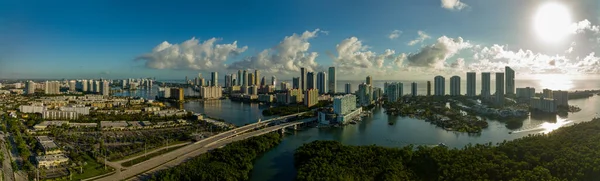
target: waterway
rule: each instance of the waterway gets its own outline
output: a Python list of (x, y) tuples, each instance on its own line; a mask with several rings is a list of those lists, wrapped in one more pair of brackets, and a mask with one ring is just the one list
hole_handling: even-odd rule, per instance
[[(302, 145), (317, 140), (334, 140), (349, 145), (376, 145), (390, 147), (402, 147), (410, 144), (417, 145), (435, 145), (443, 143), (452, 148), (461, 148), (468, 144), (485, 143), (495, 143), (527, 136), (528, 134), (547, 133), (558, 128), (580, 122), (588, 121), (597, 116), (600, 109), (600, 96), (595, 96), (590, 98), (573, 100), (568, 102), (579, 107), (583, 110), (563, 117), (558, 116), (549, 118), (527, 118), (521, 127), (516, 129), (509, 129), (501, 122), (490, 120), (489, 127), (485, 129), (479, 134), (469, 134), (443, 130), (427, 122), (418, 119), (398, 116), (389, 116), (385, 114), (383, 108), (375, 108), (372, 115), (356, 125), (352, 125), (336, 128), (310, 128), (299, 131), (291, 131), (286, 134), (281, 144), (268, 152), (256, 161), (253, 170), (251, 180), (261, 181), (268, 180), (293, 180), (295, 176), (295, 169), (293, 165), (293, 155), (295, 150)], [(236, 125), (242, 125), (255, 122), (259, 119), (267, 119), (260, 113), (267, 107), (256, 103), (241, 103), (228, 100), (216, 100), (201, 102), (195, 101), (183, 103), (181, 108), (198, 113), (204, 113), (209, 116), (223, 119)], [(155, 91), (139, 91), (135, 92), (118, 94), (124, 96), (128, 95), (152, 98)], [(394, 125), (389, 125), (390, 120)]]

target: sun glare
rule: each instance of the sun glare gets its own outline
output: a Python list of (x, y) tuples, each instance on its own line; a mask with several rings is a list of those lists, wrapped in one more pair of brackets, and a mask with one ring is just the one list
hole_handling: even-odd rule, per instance
[(569, 91), (570, 90), (574, 87), (573, 82), (570, 77), (570, 76), (566, 75), (554, 74), (540, 74), (535, 77), (539, 80), (540, 87), (544, 89), (559, 90)]
[(534, 18), (534, 28), (536, 33), (542, 40), (550, 42), (555, 42), (560, 40), (564, 38), (568, 33), (568, 29), (571, 23), (571, 17), (570, 13), (564, 5), (557, 3), (548, 3), (541, 6), (537, 11)]

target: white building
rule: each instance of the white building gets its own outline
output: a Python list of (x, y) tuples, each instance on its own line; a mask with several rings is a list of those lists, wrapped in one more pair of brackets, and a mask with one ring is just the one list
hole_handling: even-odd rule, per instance
[(338, 96), (334, 97), (333, 104), (334, 113), (341, 115), (347, 114), (348, 113), (356, 109), (356, 102), (357, 98), (356, 96), (351, 94), (349, 94), (342, 96)]
[(31, 81), (28, 81), (26, 85), (26, 93), (30, 95), (35, 93), (35, 89), (36, 87), (35, 82)]
[(60, 82), (56, 81), (46, 81), (45, 84), (45, 94), (60, 94)]
[(42, 113), (43, 117), (43, 119), (64, 119), (71, 120), (76, 119), (78, 118), (78, 114), (76, 112), (70, 111), (63, 111), (51, 110), (49, 111), (45, 111)]
[(84, 107), (68, 106), (62, 106), (64, 107), (60, 107), (59, 110), (64, 111), (76, 112), (77, 114), (82, 115), (89, 115), (89, 113), (90, 107)]
[(209, 86), (205, 87), (201, 87), (200, 90), (200, 96), (205, 99), (218, 99), (222, 97), (222, 91), (221, 87), (217, 86)]
[(47, 110), (46, 106), (40, 105), (23, 105), (19, 106), (19, 111), (23, 113), (42, 113)]
[(445, 78), (442, 76), (436, 76), (434, 79), (434, 95), (437, 96), (441, 96), (445, 95)]
[(108, 96), (110, 93), (110, 86), (108, 81), (104, 80), (103, 80), (100, 85), (100, 91), (101, 95)]
[(69, 162), (69, 158), (63, 154), (55, 154), (53, 155), (48, 155), (38, 156), (36, 157), (37, 165), (38, 168), (52, 168), (57, 167), (61, 165), (67, 164)]

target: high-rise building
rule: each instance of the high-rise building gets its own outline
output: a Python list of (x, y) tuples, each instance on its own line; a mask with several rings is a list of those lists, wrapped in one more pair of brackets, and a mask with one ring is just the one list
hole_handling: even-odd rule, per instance
[(316, 74), (315, 76), (314, 72), (308, 72), (306, 76), (306, 89), (316, 89)]
[(260, 71), (257, 69), (255, 69), (254, 74), (255, 80), (254, 78), (255, 85), (263, 86), (261, 85), (263, 85), (261, 81)]
[(35, 93), (35, 86), (36, 88), (35, 82), (31, 81), (28, 81), (26, 85), (26, 93), (30, 95)]
[(319, 100), (318, 101), (319, 94), (317, 89), (310, 89), (306, 91), (305, 90), (304, 97), (304, 105), (308, 106), (306, 107), (311, 107), (317, 104)]
[(515, 93), (515, 71), (509, 67), (507, 66), (505, 66), (505, 71), (506, 91), (505, 93), (509, 95), (514, 95)]
[[(77, 90), (84, 92), (87, 92), (88, 90), (87, 86), (88, 88), (88, 85), (87, 80), (78, 80), (76, 84)], [(124, 86), (123, 88), (125, 88)]]
[(188, 76), (185, 76), (185, 84), (188, 84), (189, 82)]
[(263, 76), (260, 81), (259, 87), (261, 87), (266, 86), (267, 82), (266, 84), (266, 78)]
[(286, 90), (291, 89), (290, 84), (286, 82), (281, 82), (280, 85), (280, 90)]
[(248, 86), (251, 86), (256, 85), (255, 80), (254, 74), (250, 73), (249, 72), (247, 76), (248, 76), (247, 82), (248, 80)]
[(327, 73), (325, 72), (318, 72), (317, 75), (317, 87), (319, 94), (324, 94), (328, 92), (327, 89), (328, 88), (327, 84), (328, 84), (327, 78)]
[(94, 82), (94, 93), (99, 93), (102, 91), (100, 90), (101, 88), (100, 89), (101, 82), (97, 80), (95, 81)]
[(184, 99), (184, 89), (182, 88), (171, 88), (170, 93), (170, 98), (172, 98), (179, 101), (183, 101)]
[(300, 84), (300, 88), (303, 92), (304, 91), (307, 89), (307, 84), (306, 86), (307, 80), (306, 81), (307, 74), (306, 70), (303, 66), (301, 69)]
[(334, 93), (336, 92), (337, 85), (336, 72), (335, 67), (329, 67), (328, 82), (328, 92), (333, 94)]
[(389, 102), (396, 102), (402, 95), (401, 91), (402, 91), (403, 84), (401, 83), (390, 83), (386, 86), (386, 90), (385, 91)]
[(461, 85), (461, 81), (459, 76), (452, 76), (450, 79), (450, 95), (453, 96), (457, 96), (461, 95), (461, 90), (460, 92)]
[(104, 80), (101, 82), (101, 86), (100, 91), (101, 95), (108, 96), (110, 93), (110, 85), (108, 81)]
[(551, 98), (546, 98), (543, 96), (541, 97), (535, 97), (531, 98), (530, 103), (530, 107), (535, 110), (544, 112), (553, 113), (557, 112), (557, 104), (555, 100)]
[(476, 96), (476, 73), (474, 72), (467, 72), (467, 90), (466, 95), (470, 97), (472, 97)]
[(338, 96), (334, 97), (333, 104), (333, 109), (334, 113), (341, 116), (349, 113), (356, 109), (356, 100), (357, 100), (356, 96), (351, 94), (349, 94), (342, 96)]
[(358, 88), (357, 96), (359, 100), (360, 105), (365, 106), (370, 105), (372, 102), (372, 97), (373, 99), (372, 92), (372, 86), (368, 84), (364, 83), (363, 83), (359, 85), (359, 90)]
[(249, 80), (248, 75), (248, 74), (247, 70), (243, 70), (242, 79), (241, 78), (242, 86), (248, 86), (250, 85), (248, 81)]
[(411, 95), (413, 96), (417, 96), (417, 84), (416, 82), (412, 82), (411, 85)]
[(70, 80), (69, 83), (69, 91), (71, 92), (75, 92), (76, 88), (76, 81), (74, 80)]
[(56, 81), (46, 81), (45, 84), (45, 94), (60, 94), (60, 82)]
[(241, 70), (238, 70), (237, 77), (237, 84), (238, 86), (242, 86), (244, 81), (244, 78)]
[(366, 84), (373, 86), (372, 77), (371, 76), (367, 76), (366, 79)]
[(88, 92), (92, 92), (93, 94), (94, 90), (94, 83), (95, 85), (94, 80), (89, 80), (88, 82), (88, 86), (87, 89), (88, 87)]
[(552, 90), (548, 89), (543, 89), (542, 92), (544, 98), (553, 98), (553, 94)]
[(482, 79), (482, 83), (481, 94), (479, 94), (483, 97), (487, 97), (491, 96), (491, 79), (490, 72), (483, 72), (481, 73)]
[(555, 101), (557, 106), (566, 106), (570, 105), (568, 103), (569, 96), (567, 91), (553, 91), (552, 94), (553, 94), (553, 98)]
[(516, 88), (516, 96), (518, 99), (527, 100), (532, 99), (530, 98), (535, 97), (535, 88), (529, 87), (525, 87), (527, 88)]
[(379, 101), (381, 99), (383, 92), (381, 88), (377, 87), (373, 87), (372, 95), (372, 99), (375, 101)]
[(442, 76), (436, 76), (434, 79), (434, 85), (435, 83), (434, 90), (434, 95), (437, 96), (444, 96), (445, 94), (445, 78)]
[(211, 75), (211, 82), (210, 86), (219, 86), (218, 81), (218, 72), (212, 72)]
[(204, 86), (208, 86), (204, 78), (199, 78), (198, 81), (198, 86), (203, 87)]
[(427, 81), (427, 96), (431, 96), (431, 81)]
[(217, 99), (222, 97), (222, 91), (221, 87), (217, 86), (208, 86), (204, 87), (201, 87), (199, 92), (201, 97), (204, 99)]
[(271, 78), (271, 82), (270, 85), (276, 86), (277, 85), (276, 81), (276, 77), (274, 74)]
[(496, 99), (496, 103), (500, 105), (503, 105), (504, 103), (504, 89), (505, 91), (504, 82), (504, 73), (500, 72), (497, 72), (496, 75), (496, 94), (495, 92)]
[(295, 89), (301, 89), (300, 77), (294, 77), (292, 83), (292, 88)]
[(225, 86), (223, 87), (227, 88), (231, 87), (233, 82), (233, 74), (229, 75), (230, 74), (226, 74), (225, 77)]
[(346, 83), (345, 86), (345, 94), (352, 94), (351, 85), (350, 83)]

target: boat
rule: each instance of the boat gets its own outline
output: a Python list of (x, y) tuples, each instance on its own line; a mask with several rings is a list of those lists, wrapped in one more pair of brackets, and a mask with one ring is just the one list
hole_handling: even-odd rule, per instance
[(514, 132), (510, 131), (509, 130), (508, 134), (512, 134)]
[(448, 147), (443, 143), (439, 143), (438, 146), (444, 147)]
[(351, 121), (350, 124), (357, 124), (357, 122), (355, 121)]
[(388, 125), (394, 125), (394, 123), (392, 122), (388, 122)]

